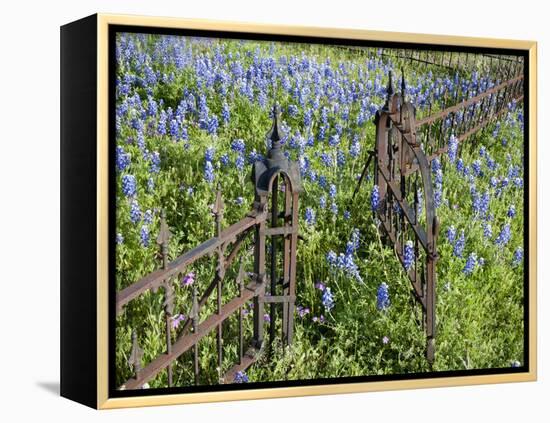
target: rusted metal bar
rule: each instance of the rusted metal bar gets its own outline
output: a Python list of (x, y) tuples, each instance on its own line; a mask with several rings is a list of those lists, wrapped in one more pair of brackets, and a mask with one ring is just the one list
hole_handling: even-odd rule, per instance
[[(217, 283), (216, 282), (217, 290), (217, 314), (221, 317), (222, 307), (222, 282), (224, 278), (226, 266), (224, 252), (224, 245), (220, 245), (217, 249)], [(220, 184), (218, 185), (213, 212), (215, 217), (215, 221), (216, 229), (215, 227), (216, 236), (219, 238), (222, 232), (221, 223), (223, 216), (224, 205), (222, 197)], [(223, 358), (223, 336), (222, 332), (223, 328), (223, 320), (219, 322), (217, 329), (217, 341), (218, 363), (218, 368), (221, 373)]]
[[(277, 269), (277, 243), (278, 241), (274, 229), (285, 229), (285, 227), (278, 228), (278, 213), (279, 180), (279, 176), (275, 176), (272, 183), (271, 202), (271, 228), (266, 230), (271, 236), (270, 241), (271, 241), (270, 264), (270, 296), (276, 295)], [(275, 338), (275, 304), (270, 304), (269, 344), (271, 347)], [(271, 354), (272, 351), (268, 352)]]
[[(168, 355), (171, 353), (171, 326), (174, 304), (174, 295), (172, 287), (170, 283), (170, 279), (164, 279), (164, 293), (165, 297), (164, 301), (165, 323), (166, 345)], [(163, 269), (166, 269), (168, 265), (168, 251), (169, 241), (171, 234), (166, 221), (165, 210), (162, 210), (161, 215), (160, 230), (156, 241), (161, 250), (163, 265)], [(167, 376), (168, 386), (171, 387), (173, 383), (173, 378), (172, 365), (170, 364), (167, 368)]]
[(461, 109), (468, 107), (478, 102), (484, 98), (501, 90), (523, 79), (523, 75), (520, 75), (487, 90), (482, 93), (460, 103), (445, 109), (423, 119), (418, 120), (416, 123), (417, 127), (432, 123), (447, 116), (451, 113), (458, 111)]
[[(243, 350), (244, 346), (243, 337), (243, 308), (241, 303), (238, 310), (239, 316), (238, 314), (239, 336), (239, 364), (243, 364)], [(239, 270), (237, 278), (237, 283), (239, 290), (239, 297), (242, 298), (244, 291), (244, 279), (245, 277), (243, 264), (242, 259), (239, 266)]]
[[(132, 347), (129, 359), (128, 358), (128, 363), (133, 369), (135, 377), (133, 378), (136, 380), (140, 380), (142, 365), (141, 361), (143, 356), (143, 350), (139, 346), (137, 337), (137, 333), (134, 329), (132, 332)], [(136, 387), (141, 387), (141, 385), (137, 385)]]
[[(193, 334), (196, 336), (198, 333), (200, 313), (200, 307), (197, 300), (197, 289), (196, 285), (193, 286), (192, 301), (192, 306), (189, 318), (191, 319), (192, 325)], [(192, 345), (193, 347), (193, 357), (194, 377), (194, 381), (195, 385), (199, 385), (199, 366), (198, 343), (200, 339), (198, 337)], [(173, 360), (169, 360), (170, 363)], [(168, 358), (171, 354), (167, 356)]]
[[(288, 283), (290, 276), (290, 256), (291, 252), (290, 245), (291, 240), (286, 235), (283, 240), (283, 290), (282, 288), (283, 295), (289, 295), (289, 287)], [(291, 208), (292, 206), (292, 195), (290, 191), (286, 189), (286, 181), (285, 183), (285, 195), (284, 218), (284, 227), (289, 228), (292, 222)], [(289, 307), (288, 303), (283, 303), (282, 308), (283, 308), (282, 327), (282, 338), (285, 342), (288, 338), (289, 312)]]
[[(222, 313), (212, 315), (202, 322), (198, 324), (198, 315), (191, 313), (194, 317), (191, 318), (197, 321), (196, 326), (196, 330), (191, 334), (184, 334), (173, 344), (171, 354), (161, 354), (141, 370), (138, 378), (129, 380), (125, 383), (126, 389), (135, 389), (153, 378), (169, 364), (186, 351), (197, 344), (206, 335), (217, 327), (220, 322), (236, 311), (261, 291), (265, 286), (265, 281), (260, 283), (256, 280), (249, 284), (245, 289), (242, 297), (237, 297), (222, 306)], [(195, 362), (196, 370), (198, 367), (198, 359)]]
[(295, 301), (296, 297), (295, 295), (265, 295), (261, 301), (264, 303), (274, 304), (277, 303), (282, 303), (286, 302)]
[(250, 346), (242, 357), (239, 363), (233, 366), (229, 371), (225, 373), (224, 378), (223, 376), (224, 383), (233, 383), (238, 372), (244, 371), (257, 361), (261, 356), (261, 351), (254, 347), (255, 346)]

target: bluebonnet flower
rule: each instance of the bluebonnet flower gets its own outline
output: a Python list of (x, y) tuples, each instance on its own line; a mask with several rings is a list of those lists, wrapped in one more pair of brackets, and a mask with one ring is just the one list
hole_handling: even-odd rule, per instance
[(359, 270), (354, 260), (353, 254), (356, 248), (354, 246), (353, 240), (349, 242), (346, 248), (346, 254), (341, 253), (338, 255), (334, 252), (332, 250), (328, 252), (326, 257), (329, 264), (332, 268), (338, 269), (355, 278), (359, 283), (364, 282), (359, 272)]
[(222, 106), (222, 110), (221, 114), (224, 124), (228, 124), (230, 119), (230, 110), (228, 105), (226, 101), (225, 100)]
[(378, 208), (380, 204), (379, 188), (378, 185), (374, 185), (371, 194), (371, 199), (370, 197), (372, 211), (376, 211)]
[(158, 106), (156, 101), (150, 96), (148, 98), (147, 114), (150, 116), (154, 116), (157, 114), (158, 110)]
[(326, 287), (322, 295), (322, 303), (326, 311), (329, 312), (332, 310), (335, 304), (334, 296), (331, 291), (329, 287)]
[(245, 152), (245, 144), (244, 140), (240, 139), (236, 139), (232, 141), (231, 145), (231, 149), (236, 152), (239, 153), (244, 154)]
[(340, 142), (339, 136), (338, 134), (334, 134), (330, 136), (329, 135), (329, 140), (328, 142), (329, 146), (334, 147), (338, 146)]
[(207, 161), (211, 162), (214, 160), (215, 152), (215, 148), (213, 147), (208, 147), (205, 152), (205, 161)]
[(478, 265), (481, 267), (483, 267), (485, 263), (485, 259), (483, 257), (479, 257), (477, 260)]
[(349, 220), (351, 217), (351, 212), (349, 210), (345, 210), (343, 214), (344, 219)]
[(332, 167), (333, 165), (333, 161), (332, 156), (328, 153), (323, 152), (322, 154), (321, 152), (321, 160), (324, 166), (328, 167)]
[(506, 177), (505, 177), (501, 179), (501, 187), (503, 188), (507, 187), (509, 183), (509, 179)]
[(336, 203), (334, 202), (332, 202), (331, 207), (331, 212), (335, 215), (339, 214), (338, 213), (338, 207)]
[(515, 360), (511, 362), (511, 367), (512, 367), (516, 368), (521, 367), (521, 363), (517, 360)]
[(488, 213), (490, 204), (490, 195), (489, 191), (486, 191), (483, 195), (480, 200), (479, 211), (481, 216), (485, 216)]
[(342, 150), (338, 150), (337, 153), (337, 166), (341, 167), (345, 165), (346, 159), (344, 152)]
[(456, 230), (454, 226), (452, 225), (450, 226), (449, 226), (446, 233), (448, 241), (452, 244), (455, 240), (456, 236)]
[(220, 157), (220, 162), (221, 162), (223, 166), (228, 166), (230, 162), (230, 159), (228, 153), (224, 154)]
[(500, 122), (497, 122), (495, 126), (495, 130), (494, 128), (493, 133), (492, 135), (494, 139), (495, 138), (498, 136), (500, 129)]
[(483, 174), (481, 168), (481, 163), (479, 160), (475, 160), (472, 164), (472, 169), (474, 173), (475, 176), (483, 176)]
[(328, 263), (332, 266), (336, 266), (338, 261), (338, 257), (336, 253), (333, 251), (331, 250), (327, 253), (326, 258)]
[(486, 222), (483, 225), (483, 234), (484, 238), (489, 239), (493, 238), (492, 237), (492, 225)]
[(297, 116), (299, 111), (297, 106), (293, 104), (290, 104), (288, 107), (288, 111), (289, 115), (293, 117)]
[(462, 256), (465, 244), (465, 237), (464, 230), (462, 230), (459, 238), (457, 239), (453, 249), (453, 254), (457, 257), (461, 258)]
[(163, 110), (162, 109), (160, 116), (157, 126), (157, 133), (160, 135), (166, 135), (167, 131), (166, 132), (166, 127), (167, 115), (165, 111)]
[(130, 219), (134, 224), (138, 222), (141, 218), (141, 211), (138, 203), (136, 199), (134, 198), (131, 203), (130, 208)]
[(523, 249), (522, 247), (518, 247), (514, 252), (513, 258), (513, 262), (512, 262), (514, 267), (519, 265), (522, 262), (523, 258)]
[(448, 154), (450, 162), (453, 163), (456, 161), (458, 145), (458, 140), (453, 134), (450, 138), (448, 144)]
[(322, 195), (319, 200), (319, 206), (321, 209), (325, 209), (326, 207), (326, 196), (324, 195)]
[(304, 127), (309, 127), (312, 121), (313, 115), (313, 110), (310, 108), (309, 108), (305, 111), (304, 116)]
[(360, 242), (361, 234), (359, 230), (360, 229), (354, 228), (352, 231), (349, 244), (351, 245), (351, 252), (355, 252), (360, 246)]
[(384, 282), (379, 285), (379, 286), (377, 290), (377, 309), (379, 310), (383, 310), (387, 309), (390, 305), (390, 300), (389, 296), (388, 285)]
[(116, 244), (119, 245), (124, 243), (124, 239), (123, 235), (119, 232), (118, 234), (117, 232), (116, 239)]
[(439, 170), (441, 169), (441, 164), (439, 160), (439, 159), (436, 158), (432, 160), (431, 165), (431, 169), (434, 174)]
[(205, 161), (204, 170), (204, 178), (206, 182), (211, 183), (214, 181), (214, 168), (211, 162), (209, 161)]
[(518, 188), (523, 188), (523, 179), (519, 177), (515, 177), (513, 181), (514, 185)]
[(361, 148), (359, 141), (359, 137), (356, 135), (355, 135), (352, 142), (350, 146), (349, 152), (350, 154), (353, 158), (357, 158), (360, 154)]
[(176, 119), (172, 119), (170, 122), (170, 135), (175, 139), (177, 139), (179, 136), (179, 127), (178, 123)]
[(319, 184), (322, 188), (326, 188), (327, 184), (327, 179), (325, 175), (320, 175), (319, 178), (318, 182)]
[(475, 267), (477, 263), (477, 257), (476, 253), (472, 252), (468, 257), (467, 261), (463, 270), (463, 274), (469, 275), (473, 272)]
[(160, 170), (160, 162), (161, 164), (160, 154), (156, 151), (155, 151), (151, 153), (150, 158), (151, 159), (150, 170), (153, 173), (158, 173)]
[(216, 116), (212, 116), (208, 121), (207, 130), (210, 135), (216, 135), (216, 134), (218, 131), (218, 119)]
[(337, 192), (336, 186), (333, 184), (331, 184), (329, 188), (329, 195), (332, 199), (336, 198)]
[(492, 188), (496, 188), (498, 184), (498, 179), (494, 176), (493, 175), (490, 179), (490, 185)]
[(515, 217), (516, 213), (516, 209), (514, 205), (510, 205), (507, 212), (507, 216), (511, 218)]
[(188, 134), (187, 129), (185, 126), (181, 128), (180, 134), (180, 138), (184, 140), (188, 140)]
[(143, 218), (145, 224), (150, 225), (152, 222), (153, 217), (153, 213), (149, 208), (144, 214)]
[(463, 161), (460, 157), (456, 162), (456, 168), (458, 172), (464, 174), (465, 168), (465, 166)]
[(235, 199), (235, 204), (240, 205), (242, 205), (244, 202), (244, 198), (240, 196)]
[(480, 157), (485, 157), (487, 153), (486, 147), (482, 145), (481, 147), (480, 145), (479, 153)]
[(403, 252), (403, 256), (404, 266), (407, 271), (411, 269), (414, 263), (415, 259), (415, 255), (413, 242), (409, 240), (405, 243), (405, 244)]
[(131, 161), (130, 156), (130, 154), (125, 152), (124, 148), (120, 146), (117, 146), (116, 151), (116, 166), (118, 171), (120, 172), (124, 170), (129, 166)]
[(140, 234), (141, 242), (144, 247), (148, 247), (149, 245), (149, 230), (148, 226), (144, 225), (141, 228)]
[(122, 178), (122, 190), (123, 194), (127, 197), (131, 197), (135, 195), (137, 191), (137, 186), (136, 179), (134, 175), (124, 175)]
[(245, 159), (243, 155), (239, 154), (235, 160), (235, 165), (237, 169), (241, 171), (244, 169), (245, 163)]
[(504, 246), (510, 241), (511, 237), (510, 224), (506, 223), (499, 234), (495, 240), (495, 244), (498, 246), (502, 247)]
[(307, 207), (305, 211), (305, 219), (306, 223), (310, 226), (314, 225), (316, 220), (315, 212), (311, 207)]
[(235, 377), (233, 383), (239, 383), (239, 384), (243, 383), (247, 383), (249, 382), (249, 378), (244, 371), (238, 371), (235, 375)]

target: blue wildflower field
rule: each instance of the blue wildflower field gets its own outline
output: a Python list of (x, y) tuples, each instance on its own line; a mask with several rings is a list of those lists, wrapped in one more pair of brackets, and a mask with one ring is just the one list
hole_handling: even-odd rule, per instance
[[(371, 208), (381, 199), (369, 176), (354, 199), (352, 195), (370, 150), (374, 149), (374, 114), (385, 102), (388, 73), (404, 70), (410, 100), (415, 104), (418, 116), (427, 116), (429, 102), (436, 111), (445, 92), (452, 92), (459, 83), (475, 92), (496, 83), (480, 72), (461, 75), (432, 66), (392, 60), (375, 49), (352, 49), (325, 45), (119, 33), (116, 42), (116, 291), (123, 289), (161, 266), (156, 239), (163, 209), (171, 232), (169, 255), (173, 259), (215, 235), (211, 208), (219, 183), (225, 203), (224, 228), (244, 217), (253, 204), (254, 192), (250, 176), (253, 163), (267, 153), (266, 133), (271, 126), (271, 110), (275, 101), (281, 106), (285, 134), (284, 148), (291, 159), (299, 161), (304, 191), (300, 198), (300, 242), (298, 246), (295, 335), (290, 349), (277, 344), (272, 354), (236, 376), (236, 383), (471, 369), (504, 368), (524, 363), (523, 257), (524, 151), (522, 104), (510, 104), (507, 112), (484, 132), (459, 144), (451, 136), (448, 152), (431, 163), (440, 225), (437, 297), (437, 348), (433, 369), (426, 362), (421, 310), (412, 300), (410, 283), (392, 248), (383, 244)], [(127, 359), (132, 348), (132, 331), (137, 330), (145, 364), (165, 351), (163, 296), (148, 292), (132, 302), (116, 320), (116, 386), (134, 375)], [(216, 269), (213, 260), (201, 259), (174, 281), (175, 303), (172, 330), (173, 340), (190, 314), (192, 286), (202, 291), (212, 282)], [(238, 356), (235, 324), (224, 327), (224, 369), (218, 369), (215, 333), (200, 342), (201, 384), (215, 384)], [(194, 384), (191, 352), (184, 353), (173, 366), (175, 387)], [(237, 294), (236, 265), (226, 274), (228, 300)], [(165, 371), (149, 382), (151, 388), (168, 386)], [(244, 309), (246, 336), (252, 333), (251, 308)], [(412, 244), (405, 244), (404, 265), (412, 266)], [(201, 317), (215, 311), (215, 305), (207, 303)], [(251, 272), (252, 256), (242, 258)]]

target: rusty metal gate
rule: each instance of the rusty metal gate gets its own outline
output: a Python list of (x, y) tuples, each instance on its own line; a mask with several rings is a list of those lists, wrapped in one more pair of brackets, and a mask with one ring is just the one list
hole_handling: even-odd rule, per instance
[[(435, 356), (436, 319), (437, 243), (439, 223), (436, 213), (436, 205), (440, 200), (436, 187), (440, 184), (438, 172), (432, 165), (433, 161), (448, 151), (452, 141), (455, 149), (462, 142), (482, 130), (508, 110), (511, 105), (523, 99), (523, 68), (521, 59), (513, 60), (496, 56), (487, 56), (489, 69), (496, 69), (496, 82), (493, 86), (473, 91), (456, 88), (453, 97), (446, 93), (443, 99), (444, 109), (432, 114), (432, 98), (428, 106), (428, 116), (417, 120), (415, 107), (407, 99), (405, 78), (402, 74), (400, 94), (394, 91), (391, 71), (389, 77), (386, 103), (375, 115), (376, 135), (375, 148), (369, 155), (354, 193), (357, 193), (371, 165), (379, 201), (374, 213), (379, 222), (380, 231), (393, 249), (412, 286), (412, 295), (421, 306), (423, 314), (423, 324), (426, 334), (426, 356), (429, 363), (433, 363)], [(408, 60), (423, 61), (431, 65), (435, 63), (412, 56)], [(444, 57), (439, 65), (446, 67)], [(453, 57), (449, 53), (449, 66)]]
[[(292, 342), (296, 283), (296, 252), (298, 237), (298, 218), (299, 196), (302, 191), (300, 174), (298, 164), (287, 159), (282, 151), (279, 109), (275, 107), (273, 111), (273, 125), (268, 137), (272, 144), (265, 163), (258, 161), (253, 167), (252, 179), (255, 186), (255, 198), (253, 209), (241, 220), (225, 229), (221, 227), (224, 208), (221, 190), (218, 185), (213, 212), (215, 220), (215, 236), (188, 252), (172, 260), (168, 256), (169, 229), (163, 213), (157, 242), (161, 250), (163, 266), (116, 294), (116, 315), (124, 313), (125, 306), (149, 290), (156, 292), (159, 288), (163, 288), (166, 340), (166, 351), (142, 367), (143, 351), (139, 344), (137, 331), (132, 332), (132, 347), (128, 362), (135, 374), (123, 384), (124, 389), (138, 389), (165, 369), (169, 386), (173, 385), (172, 363), (185, 352), (192, 349), (195, 384), (200, 384), (199, 363), (200, 340), (213, 331), (217, 332), (217, 366), (221, 370), (224, 351), (222, 335), (223, 322), (238, 311), (239, 353), (238, 362), (227, 372), (219, 377), (219, 383), (232, 383), (237, 373), (246, 369), (258, 359), (264, 350), (264, 308), (269, 305), (269, 344), (273, 344), (276, 334), (276, 306), (282, 306), (282, 339), (287, 346)], [(171, 329), (174, 305), (173, 279), (184, 273), (187, 268), (199, 259), (212, 254), (217, 262), (215, 278), (200, 296), (195, 283), (193, 288), (191, 312), (175, 342), (172, 342)], [(244, 242), (252, 233), (254, 237), (254, 272), (245, 272), (241, 261), (237, 278), (240, 294), (222, 306), (225, 272), (235, 260)], [(243, 306), (253, 299), (253, 338), (246, 351), (243, 333)], [(201, 321), (201, 310), (216, 289), (216, 312)], [(271, 247), (268, 252), (265, 242), (269, 237)], [(268, 259), (270, 275), (266, 273)], [(279, 205), (279, 196), (285, 199)]]

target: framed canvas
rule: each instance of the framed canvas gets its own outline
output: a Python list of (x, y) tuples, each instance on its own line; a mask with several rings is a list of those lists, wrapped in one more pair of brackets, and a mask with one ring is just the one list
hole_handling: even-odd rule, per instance
[(61, 27), (61, 395), (95, 408), (108, 408), (536, 380), (536, 42), (324, 28), (282, 26), (97, 14)]

